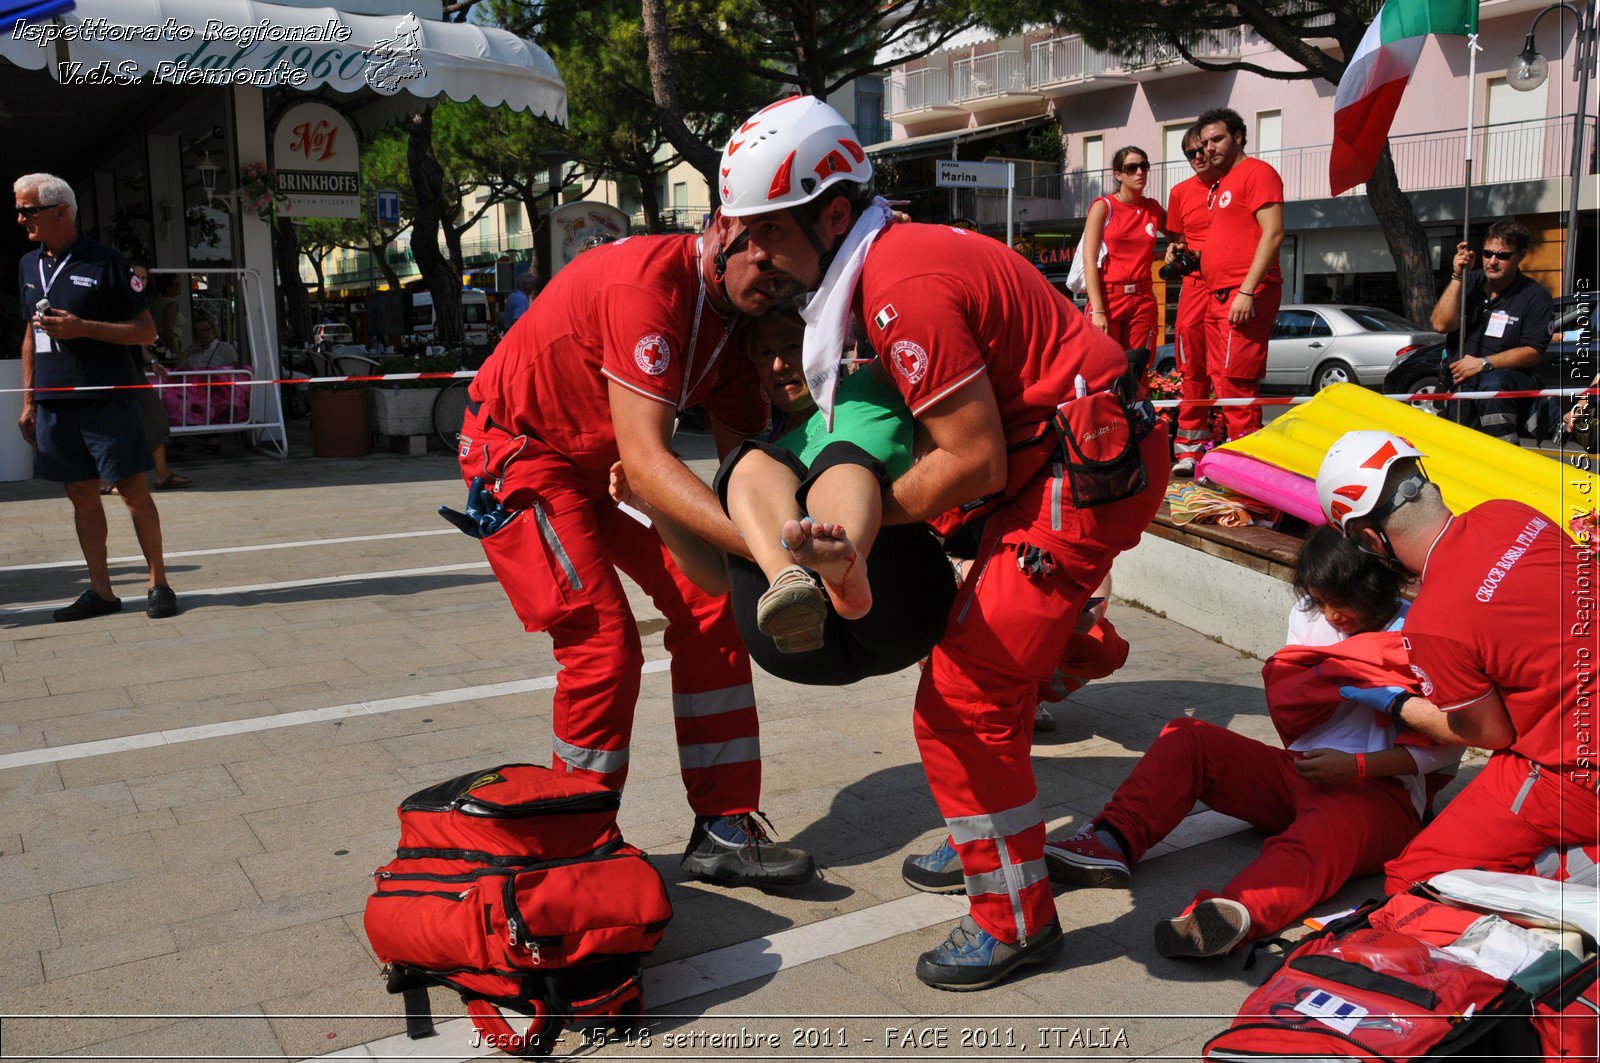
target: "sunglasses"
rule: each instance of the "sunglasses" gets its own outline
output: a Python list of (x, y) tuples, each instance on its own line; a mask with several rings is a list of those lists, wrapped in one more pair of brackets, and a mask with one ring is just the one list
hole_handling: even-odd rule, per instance
[(23, 217), (31, 218), (45, 211), (61, 205), (59, 204), (45, 204), (34, 206), (17, 206), (16, 213)]
[(1486, 260), (1490, 259), (1494, 260), (1507, 262), (1512, 260), (1519, 253), (1514, 251), (1495, 251), (1483, 250), (1481, 253)]
[(1186, 150), (1183, 153), (1186, 158), (1192, 160), (1202, 158), (1205, 154), (1205, 150), (1202, 146), (1197, 148)]
[(1150, 169), (1150, 165), (1147, 161), (1142, 163), (1134, 163), (1123, 166), (1121, 172), (1125, 174), (1148, 173)]

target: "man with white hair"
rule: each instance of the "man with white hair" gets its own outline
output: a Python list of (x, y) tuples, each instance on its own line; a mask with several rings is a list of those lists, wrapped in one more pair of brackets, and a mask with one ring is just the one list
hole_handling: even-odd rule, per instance
[(1425, 455), (1401, 437), (1371, 430), (1348, 432), (1329, 449), (1316, 478), (1317, 496), (1329, 523), (1364, 550), (1421, 582), (1404, 624), (1404, 645), (1423, 696), (1415, 698), (1400, 688), (1342, 688), (1340, 693), (1442, 743), (1491, 749), (1494, 753), (1479, 774), (1385, 868), (1388, 891), (1397, 893), (1444, 871), (1466, 868), (1508, 872), (1529, 872), (1545, 849), (1592, 845), (1600, 838), (1600, 811), (1592, 743), (1594, 636), (1593, 545), (1576, 544), (1552, 518), (1520, 502), (1495, 499), (1453, 516), (1422, 467)]
[(130, 392), (62, 390), (144, 384), (139, 367), (139, 345), (155, 342), (157, 329), (126, 263), (115, 250), (78, 234), (75, 195), (64, 179), (39, 172), (19, 178), (13, 185), (18, 222), (39, 247), (23, 256), (19, 271), (20, 300), (30, 320), (21, 344), (24, 394), (19, 429), (36, 450), (35, 475), (63, 484), (73, 506), (77, 533), (89, 572), (90, 586), (74, 603), (54, 612), (56, 622), (81, 620), (119, 611), (122, 603), (112, 592), (107, 559), (107, 525), (100, 492), (101, 483), (113, 484), (129, 510), (150, 573), (146, 615), (156, 619), (177, 615), (176, 597), (166, 582), (159, 515), (144, 474), (153, 467), (137, 404)]

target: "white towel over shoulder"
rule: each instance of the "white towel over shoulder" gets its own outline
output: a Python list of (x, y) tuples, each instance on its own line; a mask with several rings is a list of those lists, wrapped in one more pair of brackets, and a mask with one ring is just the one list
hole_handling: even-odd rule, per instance
[(832, 428), (834, 395), (838, 380), (842, 354), (849, 327), (849, 316), (856, 286), (869, 248), (876, 237), (891, 221), (891, 207), (883, 197), (877, 197), (863, 212), (843, 241), (819, 287), (801, 314), (806, 323), (803, 345), (802, 363), (808, 389), (828, 428)]

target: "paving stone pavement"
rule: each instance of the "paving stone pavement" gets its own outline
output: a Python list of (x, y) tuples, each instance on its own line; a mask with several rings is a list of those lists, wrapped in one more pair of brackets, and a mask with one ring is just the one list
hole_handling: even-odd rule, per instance
[[(142, 564), (113, 564), (123, 613), (63, 627), (47, 615), (86, 587), (82, 566), (21, 568), (78, 559), (69, 506), (51, 484), (0, 484), (0, 872), (0, 1049), (5, 1057), (298, 1059), (332, 1053), (374, 1059), (362, 1046), (401, 1032), (399, 999), (388, 996), (360, 925), (372, 870), (393, 854), (397, 801), (425, 784), (483, 766), (547, 757), (551, 690), (497, 693), (491, 685), (555, 674), (548, 638), (523, 634), (472, 541), (441, 530), (435, 507), (460, 504), (463, 489), (449, 455), (279, 462), (231, 447), (221, 459), (173, 456), (197, 486), (158, 496), (175, 587), (185, 612), (169, 622), (144, 618)], [(920, 985), (911, 972), (917, 954), (941, 941), (947, 924), (893, 936), (655, 1009), (643, 1034), (607, 1043), (570, 1031), (558, 1049), (621, 1058), (1187, 1058), (1236, 1011), (1250, 984), (1236, 961), (1202, 964), (1161, 960), (1152, 949), (1150, 925), (1249, 861), (1257, 840), (1249, 832), (1162, 850), (1140, 867), (1131, 892), (1061, 892), (1066, 953), (1047, 969), (981, 994), (944, 994)], [(687, 883), (676, 865), (691, 819), (676, 770), (667, 674), (645, 673), (620, 824), (665, 875), (677, 914), (652, 965), (664, 965), (907, 898), (900, 861), (937, 844), (942, 829), (920, 771), (910, 727), (914, 672), (839, 689), (803, 688), (757, 674), (765, 753), (765, 806), (779, 832), (817, 855), (822, 880), (779, 895)], [(1256, 659), (1123, 604), (1114, 619), (1135, 648), (1126, 669), (1055, 709), (1061, 728), (1036, 746), (1041, 798), (1054, 831), (1095, 813), (1168, 718), (1189, 713), (1270, 740)], [(33, 751), (331, 708), (353, 707), (342, 715), (29, 764), (3, 759)], [(455, 1058), (484, 1053), (450, 1036), (379, 1051), (377, 1058)], [(658, 613), (631, 587), (649, 661), (664, 658)], [(376, 701), (472, 688), (473, 696), (373, 713), (355, 711)], [(115, 498), (107, 498), (112, 556), (136, 554), (131, 527)], [(704, 436), (679, 441), (703, 477), (714, 465)], [(459, 1001), (435, 991), (440, 1019), (461, 1014)], [(1350, 885), (1341, 899), (1355, 900), (1376, 890), (1373, 879)], [(1188, 834), (1214, 838), (1214, 823), (1199, 817)], [(204, 597), (193, 592), (233, 586), (260, 588)]]

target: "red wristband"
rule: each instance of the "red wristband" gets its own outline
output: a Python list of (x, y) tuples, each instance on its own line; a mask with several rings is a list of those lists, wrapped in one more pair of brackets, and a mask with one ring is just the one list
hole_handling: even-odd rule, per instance
[(1358, 753), (1354, 755), (1357, 769), (1357, 777), (1363, 779), (1367, 777), (1366, 755)]

